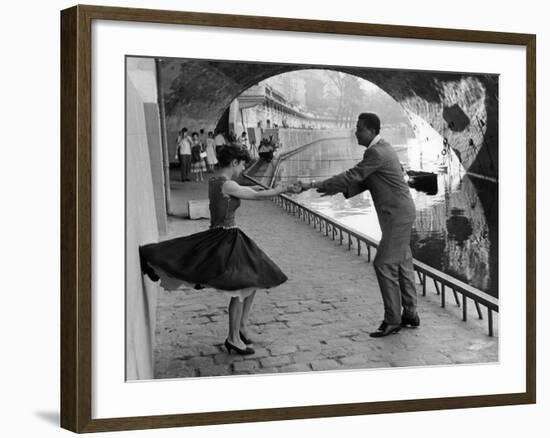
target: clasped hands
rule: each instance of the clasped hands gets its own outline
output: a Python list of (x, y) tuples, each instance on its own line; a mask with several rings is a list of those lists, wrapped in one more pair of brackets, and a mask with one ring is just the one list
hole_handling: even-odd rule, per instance
[[(312, 182), (305, 183), (299, 180), (295, 183), (282, 183), (276, 186), (281, 188), (284, 193), (291, 193), (298, 194), (310, 189), (314, 187)], [(321, 193), (326, 196), (325, 190), (321, 187), (317, 187), (317, 192)]]

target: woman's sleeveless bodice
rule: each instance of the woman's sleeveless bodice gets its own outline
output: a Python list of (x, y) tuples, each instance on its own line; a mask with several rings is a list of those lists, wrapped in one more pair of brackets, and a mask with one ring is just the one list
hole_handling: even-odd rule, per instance
[(210, 228), (221, 227), (235, 227), (235, 211), (240, 205), (240, 199), (232, 196), (225, 196), (222, 192), (222, 186), (227, 180), (227, 178), (223, 176), (218, 177), (213, 177), (209, 179), (209, 194), (210, 224)]

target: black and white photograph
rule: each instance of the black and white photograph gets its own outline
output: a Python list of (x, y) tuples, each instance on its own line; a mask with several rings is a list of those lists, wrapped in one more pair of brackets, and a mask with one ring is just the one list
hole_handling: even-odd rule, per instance
[(304, 373), (419, 367), (456, 367), (499, 362), (499, 75), (495, 73), (399, 69), (129, 55), (125, 59), (125, 224), (126, 380), (179, 379), (263, 374)]
[(2, 160), (4, 259), (3, 292), (2, 429), (6, 437), (58, 438), (73, 433), (104, 437), (267, 438), (295, 437), (506, 438), (543, 435), (550, 410), (550, 379), (540, 378), (550, 362), (547, 300), (550, 202), (545, 202), (549, 161), (548, 86), (550, 28), (544, 2), (460, 1), (317, 2), (237, 0), (117, 0), (85, 2), (8, 2), (1, 29), (4, 38)]

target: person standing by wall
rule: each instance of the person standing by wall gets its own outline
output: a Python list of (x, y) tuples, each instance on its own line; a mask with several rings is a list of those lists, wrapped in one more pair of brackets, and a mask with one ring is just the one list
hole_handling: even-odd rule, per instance
[(177, 141), (177, 146), (176, 157), (180, 164), (181, 182), (190, 181), (191, 159), (191, 138), (189, 137), (187, 128), (183, 127), (180, 131), (178, 135)]
[(204, 129), (202, 127), (199, 131), (199, 140), (203, 146), (204, 149), (206, 146), (207, 135)]
[(193, 132), (191, 142), (191, 172), (193, 173), (195, 182), (203, 182), (203, 174), (206, 170), (206, 167), (204, 158), (202, 155), (202, 145), (199, 140), (199, 135), (197, 132)]
[(218, 155), (220, 148), (226, 144), (227, 143), (225, 138), (221, 131), (217, 131), (215, 136), (214, 139), (215, 143), (215, 147), (216, 155)]
[(205, 166), (205, 170), (206, 172), (209, 168), (206, 150), (207, 144), (207, 135), (204, 129), (202, 127), (199, 131), (199, 141), (201, 144), (201, 155), (203, 159)]
[(210, 131), (206, 140), (206, 150), (208, 167), (210, 172), (214, 172), (214, 168), (218, 163), (216, 155), (216, 147), (212, 131)]
[(250, 153), (248, 140), (247, 135), (245, 131), (244, 130), (238, 140), (239, 144), (242, 146)]

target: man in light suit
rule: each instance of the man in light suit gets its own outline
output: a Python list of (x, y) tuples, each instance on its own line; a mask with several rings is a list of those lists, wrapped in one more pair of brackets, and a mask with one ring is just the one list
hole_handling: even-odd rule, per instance
[(375, 113), (361, 113), (358, 118), (355, 134), (359, 145), (366, 147), (363, 159), (353, 168), (323, 181), (312, 181), (301, 185), (303, 189), (315, 188), (326, 196), (341, 193), (348, 199), (366, 190), (370, 190), (382, 232), (380, 243), (373, 263), (384, 304), (384, 320), (378, 329), (370, 334), (373, 337), (381, 337), (396, 333), (403, 327), (417, 327), (421, 324), (417, 312), (417, 303), (413, 263), (410, 242), (412, 228), (415, 218), (415, 206), (408, 186), (404, 179), (401, 164), (395, 151), (391, 145), (380, 137), (380, 120)]

